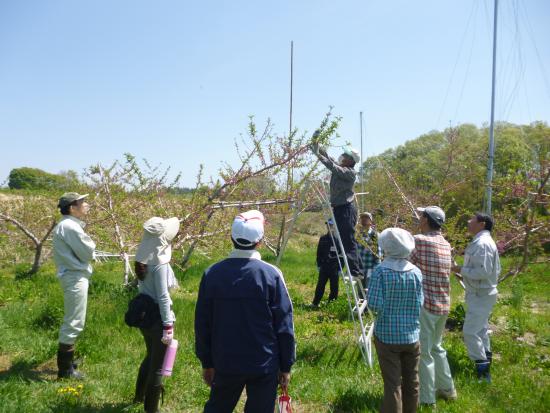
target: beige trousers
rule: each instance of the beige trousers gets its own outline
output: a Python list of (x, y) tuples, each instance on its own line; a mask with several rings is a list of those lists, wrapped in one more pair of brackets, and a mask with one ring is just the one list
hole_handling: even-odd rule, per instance
[(422, 308), (420, 315), (420, 347), (421, 353), (419, 367), (420, 389), (420, 403), (432, 404), (436, 402), (435, 394), (437, 389), (446, 390), (450, 390), (454, 388), (454, 384), (447, 359), (446, 351), (442, 346), (442, 338), (447, 318), (447, 315), (439, 315), (433, 314)]
[(78, 336), (83, 330), (85, 324), (87, 305), (87, 301), (89, 281), (87, 274), (85, 275), (80, 272), (68, 272), (60, 277), (60, 281), (64, 296), (64, 318), (60, 329), (59, 338), (59, 343), (70, 345), (74, 344)]

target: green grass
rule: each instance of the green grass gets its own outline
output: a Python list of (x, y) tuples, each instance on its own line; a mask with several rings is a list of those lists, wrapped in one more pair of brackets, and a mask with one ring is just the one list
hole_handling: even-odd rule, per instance
[[(62, 316), (62, 294), (51, 263), (47, 265), (33, 278), (20, 277), (15, 269), (0, 270), (0, 412), (140, 412), (142, 408), (131, 404), (134, 382), (144, 348), (139, 332), (124, 325), (123, 316), (128, 301), (135, 293), (121, 287), (122, 277), (120, 263), (96, 265), (90, 292), (87, 325), (77, 344), (77, 354), (84, 359), (82, 370), (88, 375), (81, 390), (67, 391), (75, 383), (55, 380), (58, 327)], [(448, 332), (444, 340), (459, 395), (457, 402), (438, 402), (437, 412), (547, 412), (550, 405), (550, 287), (548, 283), (549, 268), (541, 265), (502, 285), (500, 297), (491, 320), (495, 356), (493, 382), (491, 386), (476, 383), (459, 331)], [(360, 353), (354, 343), (354, 336), (344, 296), (316, 311), (306, 308), (312, 298), (317, 274), (314, 265), (314, 251), (305, 240), (293, 242), (281, 265), (294, 303), (298, 361), (293, 370), (290, 391), (297, 412), (376, 412), (382, 395), (382, 382), (377, 364), (372, 370), (363, 365)], [(177, 320), (175, 334), (181, 344), (173, 377), (166, 379), (167, 393), (163, 412), (200, 412), (208, 396), (208, 388), (201, 382), (200, 366), (193, 352), (193, 328), (194, 306), (201, 272), (211, 262), (197, 255), (186, 273), (177, 273), (181, 287), (173, 296)], [(453, 280), (453, 306), (463, 302), (463, 292)]]

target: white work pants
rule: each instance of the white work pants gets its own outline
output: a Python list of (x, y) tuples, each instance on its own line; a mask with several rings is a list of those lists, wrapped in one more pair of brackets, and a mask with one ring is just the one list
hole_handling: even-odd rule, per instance
[(80, 272), (68, 272), (59, 278), (64, 294), (64, 318), (60, 329), (59, 338), (59, 343), (71, 345), (75, 343), (76, 339), (83, 329), (85, 324), (89, 280), (88, 277)]
[(470, 359), (474, 361), (479, 360), (486, 360), (486, 352), (491, 350), (489, 337), (487, 332), (488, 328), (488, 320), (496, 302), (497, 294), (490, 295), (471, 292), (466, 292), (465, 300), (467, 307), (463, 330), (464, 340)]
[(420, 403), (425, 403), (432, 404), (436, 402), (435, 394), (437, 389), (446, 390), (454, 389), (454, 385), (446, 355), (446, 351), (442, 346), (442, 337), (447, 319), (447, 315), (439, 315), (433, 314), (423, 308), (422, 307), (420, 315), (420, 347), (421, 353), (419, 367), (420, 391)]

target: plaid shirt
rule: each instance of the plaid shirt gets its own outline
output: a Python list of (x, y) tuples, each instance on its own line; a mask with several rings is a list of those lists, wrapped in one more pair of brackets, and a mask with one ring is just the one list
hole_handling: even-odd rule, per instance
[(423, 276), (423, 286), (425, 298), (424, 304), (424, 308), (432, 314), (441, 315), (445, 315), (449, 313), (450, 303), (450, 281), (451, 263), (452, 259), (451, 254), (451, 245), (444, 239), (439, 230), (425, 234), (415, 235), (415, 249), (409, 257), (409, 261), (419, 267)]
[(419, 317), (423, 299), (422, 284), (422, 275), (419, 269), (415, 267), (406, 271), (398, 271), (385, 267), (383, 263), (374, 270), (370, 279), (367, 299), (369, 308), (376, 314), (374, 333), (379, 340), (387, 344), (410, 344), (418, 341), (420, 328)]
[(378, 234), (372, 227), (366, 233), (363, 229), (358, 235), (358, 252), (363, 263), (363, 267), (365, 271), (374, 269), (380, 262), (380, 257), (382, 256), (382, 252), (376, 241)]

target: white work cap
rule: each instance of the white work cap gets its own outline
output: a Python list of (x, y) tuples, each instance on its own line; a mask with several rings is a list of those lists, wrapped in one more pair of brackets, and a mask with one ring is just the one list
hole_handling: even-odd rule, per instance
[(358, 163), (360, 161), (360, 157), (359, 152), (355, 149), (349, 146), (346, 146), (344, 149), (344, 154), (350, 157), (354, 160), (355, 163)]
[(179, 219), (176, 217), (165, 219), (158, 217), (153, 217), (146, 221), (143, 226), (144, 230), (140, 244), (136, 252), (135, 260), (143, 264), (160, 265), (170, 262), (171, 256), (171, 248), (170, 244), (178, 232), (180, 224)]
[(379, 235), (378, 240), (379, 245), (383, 252), (385, 257), (400, 258), (408, 258), (415, 247), (414, 237), (406, 230), (399, 228), (387, 228)]
[(264, 232), (264, 222), (265, 220), (263, 214), (257, 210), (250, 210), (236, 216), (233, 222), (231, 234), (234, 241), (239, 245), (245, 247), (251, 246), (259, 242), (263, 238)]

